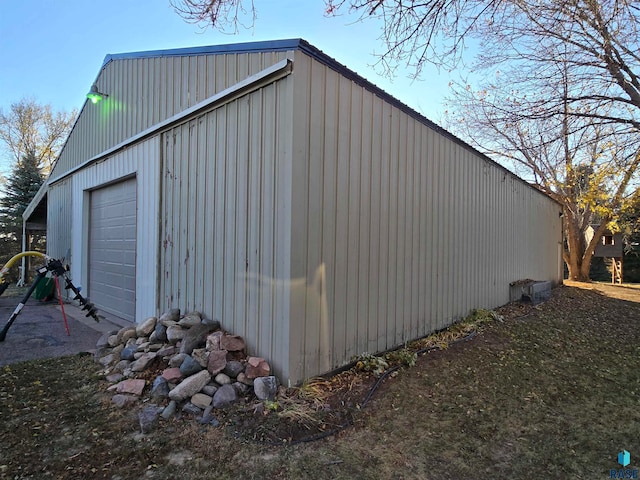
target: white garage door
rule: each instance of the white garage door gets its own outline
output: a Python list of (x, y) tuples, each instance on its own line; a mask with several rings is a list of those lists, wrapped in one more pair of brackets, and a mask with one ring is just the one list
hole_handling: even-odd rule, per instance
[(135, 321), (136, 231), (137, 204), (136, 199), (136, 179), (132, 178), (91, 192), (90, 228), (89, 233), (89, 297), (99, 310), (113, 314), (123, 319), (131, 321)]

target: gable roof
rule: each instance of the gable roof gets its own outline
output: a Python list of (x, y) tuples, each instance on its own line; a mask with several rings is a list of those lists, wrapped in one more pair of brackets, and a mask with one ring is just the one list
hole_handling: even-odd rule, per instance
[(133, 52), (107, 55), (104, 60), (102, 68), (115, 60), (137, 59), (180, 56), (213, 55), (293, 51), (302, 51), (316, 60), (339, 73), (356, 84), (370, 91), (380, 98), (457, 144), (473, 152), (511, 176), (559, 204), (557, 201), (536, 186), (529, 183), (510, 170), (481, 152), (469, 144), (407, 105), (384, 90), (311, 44), (302, 38), (285, 39), (238, 43), (158, 50)]
[[(336, 71), (349, 80), (373, 93), (380, 98), (457, 144), (469, 150), (500, 169), (513, 178), (532, 187), (530, 184), (503, 166), (415, 110), (330, 56), (301, 38), (286, 39), (204, 46), (182, 48), (132, 52), (106, 55), (100, 70), (96, 76), (96, 82), (104, 69), (114, 61), (169, 57), (177, 57), (207, 55), (215, 55), (270, 52), (301, 51), (323, 64)], [(31, 214), (34, 206), (30, 205), (27, 213)], [(76, 122), (80, 117), (87, 103), (82, 108)], [(545, 192), (540, 193), (550, 198)], [(43, 187), (47, 186), (49, 178)]]
[(299, 38), (287, 39), (215, 45), (145, 51), (132, 52), (106, 55), (102, 68), (112, 61), (119, 60), (150, 58), (180, 56), (228, 54), (231, 53), (235, 54), (286, 51), (295, 50), (314, 50), (325, 56), (326, 55), (303, 39)]

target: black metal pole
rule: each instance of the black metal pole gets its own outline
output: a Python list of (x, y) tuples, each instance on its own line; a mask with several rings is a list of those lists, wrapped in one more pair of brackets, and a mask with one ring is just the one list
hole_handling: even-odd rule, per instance
[(41, 267), (37, 272), (37, 274), (32, 284), (28, 290), (25, 294), (22, 300), (18, 305), (5, 325), (0, 333), (0, 342), (3, 342), (9, 329), (36, 288), (40, 280), (46, 275), (47, 271), (47, 267)]

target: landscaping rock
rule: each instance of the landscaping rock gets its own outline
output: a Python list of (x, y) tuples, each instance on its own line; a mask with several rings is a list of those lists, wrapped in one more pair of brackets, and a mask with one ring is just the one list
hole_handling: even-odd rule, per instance
[(133, 327), (129, 327), (123, 332), (119, 342), (117, 343), (127, 343), (130, 339), (135, 338), (139, 336), (136, 332), (136, 329)]
[(221, 324), (218, 320), (204, 319), (203, 318), (202, 323), (202, 324), (206, 325), (210, 328), (210, 332), (211, 331), (219, 330), (221, 328)]
[(128, 347), (123, 349), (120, 353), (120, 358), (123, 360), (133, 361), (134, 360), (134, 356), (137, 351), (138, 350), (134, 347)]
[(138, 402), (146, 387), (146, 379), (154, 378), (153, 372), (141, 373), (150, 367), (163, 369), (161, 375), (156, 374), (145, 402), (150, 399), (157, 403), (170, 401), (165, 408), (154, 405), (148, 405), (138, 413), (142, 433), (150, 432), (159, 415), (170, 419), (179, 407), (185, 413), (196, 415), (198, 421), (204, 425), (219, 425), (219, 421), (212, 415), (213, 408), (224, 408), (238, 401), (240, 396), (252, 395), (252, 387), (255, 383), (257, 397), (262, 400), (275, 398), (278, 390), (278, 380), (270, 376), (271, 367), (263, 357), (245, 357), (246, 342), (243, 337), (229, 334), (220, 330), (220, 321), (203, 319), (200, 313), (192, 312), (181, 318), (179, 310), (175, 309), (164, 313), (160, 318), (150, 317), (137, 326), (124, 327), (117, 331), (102, 335), (94, 355), (94, 360), (103, 366), (107, 381), (112, 385), (107, 389), (115, 393), (111, 400), (118, 406), (125, 407)]
[(175, 415), (176, 410), (177, 406), (177, 402), (172, 400), (169, 403), (164, 409), (161, 414), (161, 415), (164, 419), (168, 419)]
[(232, 352), (228, 352), (227, 357), (227, 361), (241, 361), (246, 359), (246, 355), (245, 355), (244, 351), (234, 351)]
[(181, 340), (180, 353), (191, 354), (194, 349), (205, 346), (207, 335), (210, 331), (209, 327), (200, 323), (188, 329)]
[(186, 315), (178, 321), (178, 325), (184, 328), (188, 328), (196, 326), (201, 324), (202, 319), (200, 313), (196, 312), (193, 312)]
[(256, 397), (261, 400), (269, 400), (271, 401), (275, 399), (275, 396), (278, 390), (278, 382), (276, 376), (267, 376), (265, 377), (260, 377), (255, 379), (253, 387)]
[(180, 381), (183, 377), (183, 376), (179, 368), (175, 367), (171, 367), (171, 368), (166, 369), (163, 371), (161, 376), (168, 382), (172, 383), (176, 383)]
[(183, 405), (182, 410), (185, 414), (186, 413), (194, 415), (198, 415), (200, 414), (202, 410), (197, 406), (190, 402), (187, 402)]
[(136, 336), (141, 337), (145, 337), (150, 335), (155, 329), (157, 321), (157, 317), (149, 317), (141, 323), (136, 326)]
[(209, 352), (205, 351), (207, 350), (203, 348), (201, 349), (194, 349), (191, 354), (191, 357), (200, 364), (203, 368), (207, 368), (208, 362)]
[(201, 390), (201, 392), (209, 396), (213, 397), (213, 396), (219, 387), (218, 386), (209, 384), (210, 385), (205, 385)]
[(203, 368), (199, 363), (190, 356), (187, 356), (184, 360), (179, 368), (180, 371), (184, 377), (188, 377), (202, 370)]
[(128, 379), (120, 382), (116, 385), (116, 389), (117, 393), (134, 394), (132, 395), (141, 396), (146, 384), (145, 379)]
[(211, 379), (211, 375), (207, 370), (203, 370), (185, 379), (172, 390), (169, 393), (169, 398), (176, 401), (182, 401), (189, 398), (202, 389)]
[(164, 346), (161, 348), (156, 352), (158, 357), (168, 357), (174, 355), (176, 352), (176, 348), (173, 346)]
[(180, 366), (184, 360), (188, 355), (186, 354), (176, 354), (170, 359), (169, 364), (172, 367), (180, 367)]
[(154, 381), (151, 388), (150, 397), (154, 400), (158, 401), (167, 398), (169, 393), (169, 389), (168, 380), (162, 376), (158, 376)]
[(206, 409), (212, 402), (212, 397), (203, 393), (197, 393), (191, 397), (191, 403), (202, 409)]
[[(161, 315), (161, 316), (158, 321), (162, 324), (166, 326), (166, 322), (177, 322), (180, 318), (180, 309), (170, 309), (170, 310)], [(174, 324), (176, 323), (171, 323)]]
[(132, 338), (136, 338), (137, 336), (135, 327), (131, 326), (133, 327), (123, 327), (117, 334), (117, 344), (122, 344), (126, 343), (126, 341)]
[(185, 336), (186, 330), (181, 327), (177, 325), (173, 325), (168, 327), (166, 332), (167, 340), (171, 343), (175, 344)]
[(159, 415), (163, 411), (154, 405), (150, 405), (143, 408), (143, 409), (139, 414), (139, 421), (141, 433), (146, 434), (151, 432), (156, 421)]
[(124, 372), (125, 370), (129, 369), (132, 363), (132, 361), (128, 360), (121, 360), (112, 367), (112, 371), (117, 372)]
[(213, 397), (213, 406), (218, 409), (227, 407), (234, 403), (238, 400), (238, 396), (236, 390), (230, 385), (223, 385), (216, 391)]
[(211, 352), (221, 350), (220, 344), (221, 342), (221, 337), (223, 336), (223, 332), (219, 331), (211, 334), (207, 337), (206, 342), (206, 349)]
[(136, 361), (132, 363), (131, 368), (132, 372), (138, 372), (143, 371), (156, 356), (156, 353), (148, 352), (150, 353), (145, 353), (139, 358)]
[[(233, 388), (235, 389), (239, 396), (240, 395), (244, 395), (248, 394), (250, 390), (249, 386), (243, 383), (237, 381), (232, 383)], [(266, 378), (268, 377), (264, 377), (262, 378)]]
[(224, 373), (220, 373), (215, 376), (215, 382), (220, 385), (228, 385), (232, 383), (230, 377)]
[(154, 332), (156, 340), (159, 341), (164, 342), (168, 341), (166, 333), (167, 327), (158, 321), (156, 324)]
[(199, 423), (203, 425), (208, 424), (212, 425), (213, 426), (218, 426), (219, 423), (216, 418), (212, 415), (213, 409), (213, 405), (210, 405), (205, 408), (202, 416), (199, 420)]
[(215, 350), (209, 352), (209, 355), (207, 367), (208, 371), (213, 375), (217, 375), (219, 373), (223, 371), (226, 366), (227, 362), (226, 358), (227, 350)]
[(223, 371), (227, 375), (231, 378), (237, 378), (238, 375), (244, 371), (245, 366), (241, 362), (237, 361), (228, 361)]
[(131, 395), (121, 394), (117, 394), (112, 397), (112, 401), (117, 407), (122, 408), (130, 406), (138, 401), (138, 397)]
[(113, 384), (118, 382), (124, 378), (124, 376), (120, 373), (112, 373), (114, 374), (107, 375), (105, 378), (108, 382)]
[(244, 372), (248, 378), (252, 378), (265, 377), (270, 375), (270, 366), (264, 358), (258, 357), (249, 357), (247, 360), (247, 364)]
[(114, 354), (108, 354), (101, 358), (100, 358), (98, 362), (104, 367), (108, 367), (108, 366), (113, 364), (119, 357)]
[(223, 335), (220, 340), (220, 348), (224, 350), (231, 352), (239, 352), (244, 351), (245, 347), (246, 347), (244, 339), (242, 337), (233, 335)]
[(110, 331), (105, 333), (100, 337), (96, 343), (96, 347), (97, 349), (101, 349), (110, 346), (109, 343), (109, 338), (112, 336), (117, 334), (117, 331), (113, 330), (115, 331)]
[(125, 346), (123, 344), (119, 344), (114, 347), (113, 348), (111, 351), (112, 354), (116, 355), (120, 355), (120, 353), (124, 350)]
[(96, 348), (93, 354), (93, 358), (96, 363), (99, 363), (100, 358), (101, 358), (111, 353), (111, 347), (106, 346), (108, 347)]
[(247, 377), (245, 373), (243, 372), (237, 375), (237, 381), (244, 384), (248, 386), (253, 386), (254, 380)]

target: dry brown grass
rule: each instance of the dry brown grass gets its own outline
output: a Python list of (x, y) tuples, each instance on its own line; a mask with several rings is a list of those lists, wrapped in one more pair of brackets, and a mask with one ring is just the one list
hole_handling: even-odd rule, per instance
[[(250, 405), (219, 415), (220, 427), (203, 427), (191, 419), (163, 421), (150, 435), (139, 435), (135, 412), (113, 408), (90, 357), (73, 357), (16, 364), (0, 370), (0, 479), (94, 478), (99, 479), (295, 478), (378, 479), (609, 478), (609, 470), (616, 468), (615, 455), (623, 447), (632, 453), (632, 468), (638, 468), (640, 411), (640, 291), (633, 300), (612, 298), (598, 291), (568, 286), (555, 290), (550, 301), (537, 307), (513, 305), (500, 309), (505, 321), (482, 322), (481, 333), (471, 341), (453, 344), (447, 335), (429, 340), (435, 345), (446, 344), (449, 348), (420, 356), (414, 368), (403, 368), (395, 378), (387, 378), (366, 409), (357, 406), (375, 379), (369, 374), (346, 372), (329, 379), (315, 379), (279, 398), (273, 407), (254, 414)], [(329, 431), (343, 423), (351, 426), (323, 440), (291, 446), (272, 446), (289, 433)]]

